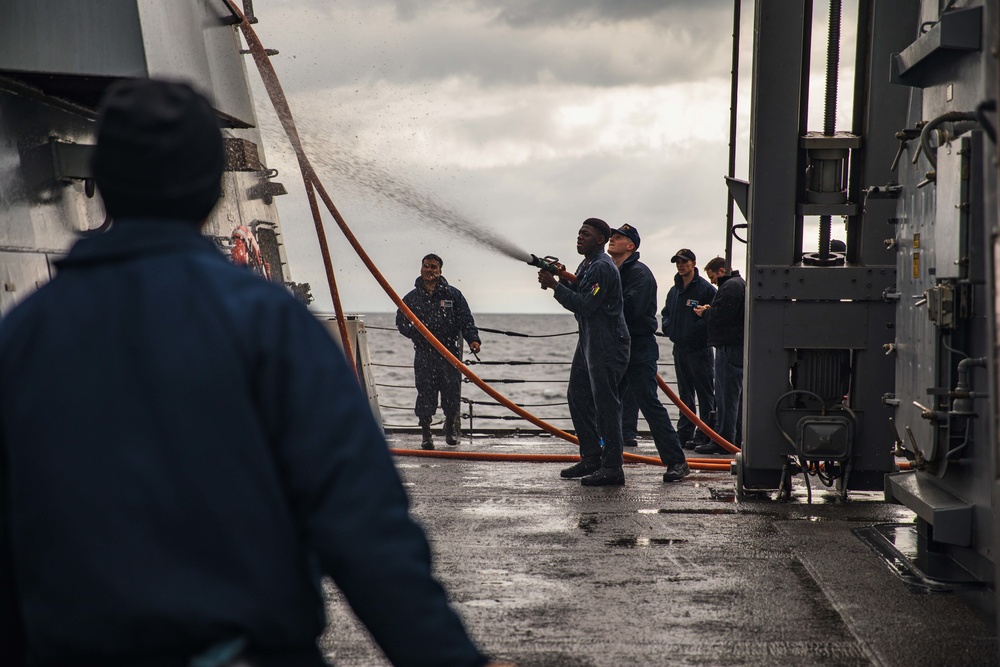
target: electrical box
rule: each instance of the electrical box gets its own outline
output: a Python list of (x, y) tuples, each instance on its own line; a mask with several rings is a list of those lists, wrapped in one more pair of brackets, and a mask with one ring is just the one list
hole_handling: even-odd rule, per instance
[(797, 422), (797, 429), (796, 447), (800, 456), (806, 460), (815, 461), (826, 461), (845, 460), (849, 458), (851, 454), (853, 441), (853, 424), (849, 418), (835, 415), (833, 416), (810, 416), (804, 417)]

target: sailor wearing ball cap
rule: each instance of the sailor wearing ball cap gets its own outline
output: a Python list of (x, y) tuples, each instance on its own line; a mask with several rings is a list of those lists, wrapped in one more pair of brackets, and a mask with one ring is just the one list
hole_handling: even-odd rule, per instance
[[(677, 269), (673, 287), (668, 292), (665, 305), (661, 312), (663, 333), (673, 342), (673, 353), (679, 398), (694, 411), (696, 395), (699, 416), (707, 425), (712, 426), (711, 414), (714, 409), (714, 359), (712, 350), (708, 345), (707, 323), (693, 311), (698, 306), (711, 303), (715, 294), (715, 288), (697, 272), (695, 252), (687, 248), (680, 248), (671, 258)], [(686, 416), (680, 415), (677, 429), (685, 448), (690, 449), (708, 442), (708, 438), (699, 432), (695, 438), (695, 426)]]

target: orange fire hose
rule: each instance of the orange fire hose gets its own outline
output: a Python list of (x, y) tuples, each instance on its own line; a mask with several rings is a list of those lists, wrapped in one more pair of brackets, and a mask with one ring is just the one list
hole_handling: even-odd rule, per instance
[(668, 397), (688, 419), (694, 423), (697, 427), (717, 444), (733, 454), (738, 453), (742, 450), (726, 440), (707, 425), (686, 405), (679, 398), (659, 375), (657, 375), (657, 382), (661, 390), (665, 392)]
[(358, 372), (341, 302), (329, 250), (324, 233), (321, 233), (323, 229), (321, 215), (316, 199), (314, 190), (310, 181), (306, 180), (304, 184), (312, 215), (320, 240), (321, 253), (332, 298), (345, 355), (354, 373), (358, 377)]
[[(580, 461), (579, 455), (543, 454), (518, 454), (437, 450), (423, 450), (391, 448), (390, 452), (396, 455), (478, 461), (533, 462), (563, 462), (568, 463)], [(730, 471), (730, 459), (687, 459), (690, 467), (695, 470), (712, 471)], [(660, 459), (656, 457), (648, 457), (625, 453), (626, 461), (662, 466)]]

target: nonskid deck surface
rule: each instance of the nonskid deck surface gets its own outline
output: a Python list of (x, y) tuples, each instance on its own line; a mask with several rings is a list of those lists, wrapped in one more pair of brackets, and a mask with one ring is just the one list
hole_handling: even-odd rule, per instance
[[(915, 516), (903, 506), (884, 504), (880, 493), (853, 492), (846, 504), (814, 486), (811, 506), (799, 481), (790, 504), (762, 499), (737, 502), (732, 477), (725, 472), (694, 472), (680, 483), (663, 484), (661, 467), (627, 463), (625, 487), (590, 488), (558, 477), (564, 464), (489, 462), (399, 456), (395, 459), (411, 499), (413, 512), (429, 533), (436, 571), (471, 633), (488, 653), (529, 666), (713, 665), (988, 665), (998, 663), (995, 626), (955, 595), (916, 593), (852, 529), (878, 524), (911, 522)], [(387, 665), (353, 617), (335, 588), (327, 583), (329, 630), (320, 643), (331, 660), (341, 666)], [(436, 437), (437, 449), (515, 453), (573, 453), (573, 447), (550, 437), (466, 438), (454, 449)], [(389, 434), (390, 447), (419, 450), (419, 438), (412, 434)], [(635, 453), (656, 456), (648, 440)]]

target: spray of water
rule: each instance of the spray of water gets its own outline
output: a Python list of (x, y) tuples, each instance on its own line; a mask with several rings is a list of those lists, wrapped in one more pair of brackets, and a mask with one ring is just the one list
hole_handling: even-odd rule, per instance
[[(532, 256), (516, 244), (452, 207), (442, 202), (432, 194), (406, 181), (403, 177), (389, 173), (386, 169), (374, 161), (335, 147), (325, 146), (320, 152), (309, 147), (321, 142), (309, 142), (309, 137), (322, 136), (328, 132), (311, 131), (313, 124), (308, 119), (296, 118), (299, 129), (305, 140), (309, 159), (318, 175), (334, 174), (357, 186), (416, 213), (420, 222), (446, 231), (451, 235), (457, 235), (482, 247), (522, 262), (529, 262)], [(261, 120), (261, 129), (272, 141), (281, 137), (283, 144), (283, 133), (273, 120), (271, 115), (258, 113)]]

